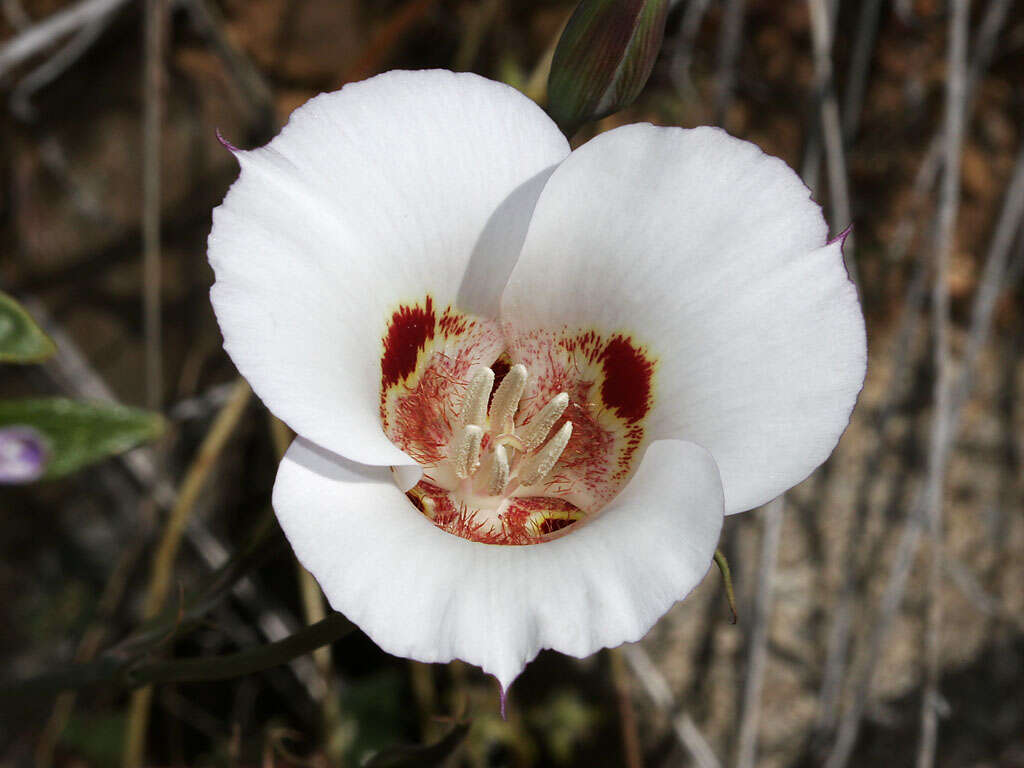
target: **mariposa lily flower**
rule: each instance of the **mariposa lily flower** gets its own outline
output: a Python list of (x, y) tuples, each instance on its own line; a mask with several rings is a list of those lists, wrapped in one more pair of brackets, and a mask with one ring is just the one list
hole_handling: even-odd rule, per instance
[(803, 184), (783, 162), (719, 130), (626, 126), (601, 134), (573, 152), (546, 114), (516, 90), (469, 73), (391, 72), (315, 98), (294, 112), (282, 133), (261, 149), (235, 152), (242, 173), (215, 213), (208, 254), (217, 277), (211, 297), (231, 358), (269, 408), (299, 434), (281, 464), (272, 497), (277, 516), (299, 559), (315, 575), (333, 607), (347, 615), (386, 651), (430, 663), (461, 658), (496, 676), (505, 689), (542, 647), (581, 657), (643, 636), (658, 618), (703, 579), (713, 556), (724, 515), (756, 507), (801, 481), (830, 454), (847, 423), (865, 372), (865, 329), (856, 294), (843, 266), (840, 241), (826, 243), (827, 225)]

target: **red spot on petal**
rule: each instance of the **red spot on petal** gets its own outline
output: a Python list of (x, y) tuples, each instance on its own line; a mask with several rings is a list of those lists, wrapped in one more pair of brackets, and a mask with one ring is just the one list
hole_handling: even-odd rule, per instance
[(651, 404), (651, 384), (654, 365), (641, 350), (637, 349), (624, 336), (614, 336), (607, 344), (601, 354), (600, 360), (605, 378), (601, 385), (601, 396), (605, 405), (625, 421), (634, 423), (642, 419), (647, 413)]
[(423, 307), (417, 305), (409, 306), (402, 306), (393, 314), (383, 341), (384, 350), (381, 363), (382, 371), (382, 388), (386, 389), (401, 381), (415, 371), (419, 354), (430, 340), (434, 339), (436, 319), (433, 308), (432, 298), (428, 296)]

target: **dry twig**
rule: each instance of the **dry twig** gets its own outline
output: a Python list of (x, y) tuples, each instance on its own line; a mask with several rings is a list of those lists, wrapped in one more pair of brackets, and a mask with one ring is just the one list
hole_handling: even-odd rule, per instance
[(724, 128), (728, 110), (732, 102), (735, 85), (737, 60), (741, 42), (745, 0), (726, 0), (724, 15), (719, 40), (717, 59), (716, 87), (714, 107), (714, 123)]
[(624, 657), (656, 708), (670, 718), (673, 730), (680, 744), (689, 754), (698, 768), (720, 768), (721, 764), (707, 740), (700, 731), (688, 713), (677, 708), (668, 683), (651, 659), (640, 643), (622, 645), (622, 650)]
[(941, 586), (943, 539), (943, 494), (946, 466), (953, 428), (950, 422), (953, 373), (949, 345), (949, 307), (948, 280), (950, 256), (954, 247), (955, 228), (960, 196), (960, 166), (966, 110), (966, 61), (970, 0), (955, 0), (951, 16), (947, 87), (945, 155), (945, 171), (939, 210), (932, 302), (932, 313), (936, 371), (933, 424), (929, 448), (926, 494), (932, 554), (927, 589), (928, 608), (925, 638), (925, 688), (922, 706), (922, 732), (917, 762), (918, 768), (930, 768), (934, 764), (937, 733), (940, 663), (940, 630), (942, 617)]
[(754, 611), (754, 622), (751, 634), (750, 647), (739, 732), (736, 762), (737, 768), (751, 768), (755, 765), (763, 683), (768, 653), (768, 640), (777, 558), (784, 512), (784, 498), (780, 496), (764, 507), (764, 527), (758, 579), (758, 589)]
[(143, 165), (143, 203), (142, 222), (143, 244), (143, 326), (145, 342), (145, 378), (147, 406), (159, 411), (162, 404), (161, 254), (160, 230), (161, 226), (161, 136), (164, 105), (164, 42), (166, 34), (167, 0), (146, 0), (144, 14), (144, 66)]
[[(247, 383), (241, 379), (236, 384), (234, 392), (214, 421), (183, 480), (176, 502), (166, 523), (162, 537), (153, 558), (150, 578), (143, 609), (144, 619), (154, 619), (163, 608), (170, 590), (174, 563), (181, 540), (196, 502), (209, 476), (216, 467), (218, 459), (250, 401), (252, 393)], [(132, 767), (142, 765), (152, 689), (148, 686), (135, 692), (132, 697), (123, 757), (123, 766)]]
[(68, 35), (115, 11), (124, 5), (128, 4), (129, 0), (79, 0), (81, 1), (53, 14), (44, 20), (25, 29), (12, 39), (0, 46), (0, 78), (15, 67), (58, 42)]
[[(846, 229), (852, 222), (848, 181), (839, 110), (833, 82), (832, 50), (833, 26), (826, 0), (808, 0), (814, 51), (815, 73), (815, 89), (819, 94), (821, 130), (824, 139), (833, 225), (837, 232)], [(855, 256), (854, 234), (850, 232), (846, 239), (843, 250), (845, 266), (852, 280), (859, 286)]]

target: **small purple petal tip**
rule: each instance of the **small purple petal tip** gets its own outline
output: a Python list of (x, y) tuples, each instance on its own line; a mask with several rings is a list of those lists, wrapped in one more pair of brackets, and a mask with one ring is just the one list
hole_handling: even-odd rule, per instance
[(48, 451), (45, 439), (33, 428), (16, 426), (0, 429), (0, 484), (24, 484), (39, 479), (45, 472)]
[(829, 245), (839, 241), (842, 248), (845, 244), (846, 240), (852, 232), (853, 228), (853, 224), (852, 223), (833, 238), (826, 243)]
[(233, 153), (241, 152), (241, 150), (235, 146), (229, 141), (224, 137), (219, 128), (218, 127), (215, 131), (218, 141), (229, 151)]

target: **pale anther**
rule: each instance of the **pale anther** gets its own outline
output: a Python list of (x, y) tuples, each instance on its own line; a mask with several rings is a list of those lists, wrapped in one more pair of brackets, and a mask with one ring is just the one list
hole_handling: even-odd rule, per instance
[(488, 491), (490, 495), (500, 495), (508, 483), (510, 474), (510, 465), (505, 447), (499, 444), (495, 448), (491, 458), (488, 482)]
[(519, 480), (522, 485), (533, 485), (546, 477), (551, 471), (566, 447), (572, 434), (572, 422), (566, 422), (544, 447), (536, 453), (526, 458), (518, 471)]
[(494, 373), (490, 368), (482, 367), (476, 370), (470, 381), (463, 399), (460, 417), (462, 425), (483, 425), (486, 418), (488, 401), (494, 380)]
[(471, 476), (479, 466), (480, 462), (481, 444), (484, 432), (480, 426), (474, 425), (468, 425), (463, 427), (454, 446), (453, 467), (456, 476), (461, 479), (465, 479)]
[(490, 420), (491, 429), (498, 432), (504, 432), (510, 429), (527, 381), (528, 376), (526, 367), (521, 364), (516, 364), (510, 368), (495, 393), (491, 404), (490, 415)]
[(567, 393), (563, 392), (551, 399), (533, 419), (528, 424), (522, 437), (525, 450), (532, 451), (543, 443), (551, 429), (565, 411), (569, 404), (569, 397)]

